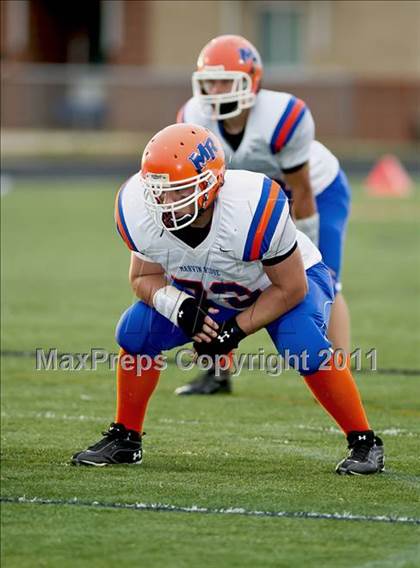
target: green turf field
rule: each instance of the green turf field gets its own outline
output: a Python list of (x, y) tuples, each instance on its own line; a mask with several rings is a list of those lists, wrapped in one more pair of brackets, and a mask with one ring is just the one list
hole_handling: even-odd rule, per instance
[[(94, 346), (116, 351), (113, 337), (115, 321), (133, 299), (127, 283), (128, 253), (114, 230), (113, 217), (114, 182), (19, 184), (2, 199), (2, 323), (3, 327), (2, 388), (2, 491), (3, 497), (54, 500), (57, 504), (2, 503), (3, 557), (6, 566), (198, 566), (231, 566), (414, 567), (420, 565), (420, 525), (379, 521), (377, 516), (420, 519), (420, 377), (401, 372), (420, 368), (419, 329), (420, 184), (414, 197), (403, 200), (379, 200), (366, 197), (355, 182), (353, 215), (349, 231), (343, 280), (353, 319), (353, 346), (366, 351), (377, 348), (379, 370), (401, 370), (392, 374), (370, 371), (366, 358), (358, 381), (373, 427), (384, 436), (387, 456), (386, 473), (368, 478), (341, 478), (332, 472), (345, 450), (344, 439), (310, 394), (300, 377), (289, 372), (277, 377), (246, 371), (235, 383), (235, 393), (232, 397), (177, 398), (172, 390), (193, 377), (169, 365), (151, 402), (146, 423), (145, 456), (143, 466), (98, 469), (69, 467), (70, 454), (94, 441), (113, 418), (115, 389), (113, 373), (103, 366), (96, 372), (35, 371), (35, 357), (10, 353), (55, 347), (62, 352), (88, 351)], [(264, 517), (217, 513), (155, 512), (95, 506), (91, 503), (161, 504), (214, 509), (241, 508), (252, 511), (332, 513), (370, 517), (364, 520)], [(244, 341), (242, 350), (271, 349), (268, 337), (263, 332)]]

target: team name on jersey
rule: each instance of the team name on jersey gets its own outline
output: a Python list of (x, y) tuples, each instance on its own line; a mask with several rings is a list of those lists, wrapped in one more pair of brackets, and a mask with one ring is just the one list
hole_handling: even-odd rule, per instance
[(186, 272), (190, 272), (208, 274), (214, 276), (220, 276), (220, 271), (216, 269), (209, 267), (205, 266), (193, 265), (183, 265), (179, 266), (179, 271), (184, 273)]

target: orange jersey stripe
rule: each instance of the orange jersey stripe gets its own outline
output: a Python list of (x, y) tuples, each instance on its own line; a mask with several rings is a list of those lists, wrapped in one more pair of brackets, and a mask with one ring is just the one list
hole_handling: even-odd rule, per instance
[(252, 246), (251, 250), (250, 259), (255, 260), (259, 258), (259, 253), (264, 236), (265, 232), (275, 205), (279, 195), (280, 190), (280, 186), (276, 182), (272, 181), (268, 198), (267, 203), (263, 212), (259, 223), (257, 229)]
[(296, 103), (292, 111), (283, 125), (275, 143), (276, 150), (279, 151), (283, 145), (290, 131), (293, 126), (295, 121), (299, 114), (305, 106), (305, 104), (301, 99), (296, 99)]

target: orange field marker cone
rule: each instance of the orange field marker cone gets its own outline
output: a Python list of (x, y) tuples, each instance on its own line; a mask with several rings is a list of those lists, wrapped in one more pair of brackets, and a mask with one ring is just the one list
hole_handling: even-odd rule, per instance
[(413, 186), (413, 182), (399, 159), (392, 155), (385, 155), (376, 163), (365, 181), (365, 186), (369, 195), (378, 196), (404, 197), (409, 195)]

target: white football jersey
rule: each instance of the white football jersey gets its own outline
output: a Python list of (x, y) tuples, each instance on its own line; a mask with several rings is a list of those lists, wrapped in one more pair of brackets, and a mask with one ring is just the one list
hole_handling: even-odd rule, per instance
[(223, 122), (206, 117), (202, 112), (197, 98), (191, 98), (180, 110), (177, 117), (177, 122), (186, 122), (198, 124), (206, 127), (217, 135), (222, 142), (226, 157), (226, 164), (229, 169), (244, 169), (263, 173), (274, 180), (282, 180), (282, 169), (289, 169), (309, 161), (310, 180), (314, 195), (318, 195), (331, 184), (339, 172), (339, 161), (324, 145), (314, 139), (314, 122), (310, 111), (304, 102), (287, 93), (277, 92), (261, 89), (257, 95), (255, 105), (251, 108), (242, 140), (240, 145), (235, 152), (223, 136)]
[(242, 310), (254, 303), (260, 292), (269, 286), (270, 282), (263, 269), (262, 260), (285, 256), (299, 246), (306, 270), (321, 260), (320, 252), (305, 235), (297, 230), (290, 216), (286, 195), (277, 184), (262, 174), (240, 170), (226, 171), (225, 181), (215, 201), (211, 228), (206, 238), (195, 249), (176, 237), (176, 232), (169, 232), (157, 226), (144, 205), (144, 188), (139, 173), (130, 178), (121, 188), (116, 201), (116, 219), (118, 230), (129, 248), (141, 259), (161, 264), (169, 280), (178, 283), (188, 290), (199, 292), (205, 291), (208, 299), (226, 307)]

